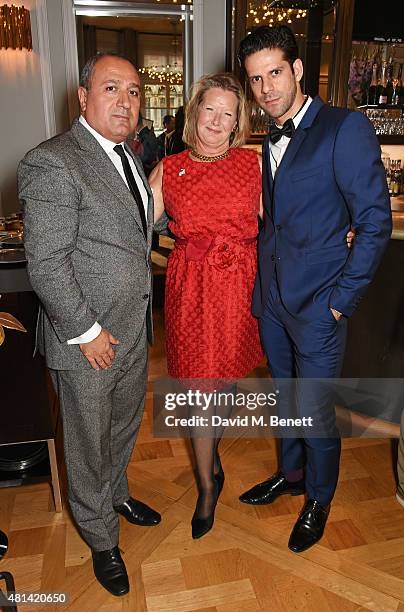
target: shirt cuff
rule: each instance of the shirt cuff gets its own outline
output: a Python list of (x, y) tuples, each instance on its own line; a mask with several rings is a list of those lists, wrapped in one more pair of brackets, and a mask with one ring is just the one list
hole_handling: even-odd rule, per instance
[(93, 326), (83, 334), (75, 338), (68, 340), (67, 343), (68, 345), (77, 344), (81, 344), (88, 343), (95, 339), (101, 332), (102, 328), (98, 322), (95, 322)]

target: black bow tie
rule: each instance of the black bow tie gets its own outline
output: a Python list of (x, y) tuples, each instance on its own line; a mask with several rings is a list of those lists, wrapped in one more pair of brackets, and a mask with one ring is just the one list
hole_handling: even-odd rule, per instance
[(290, 117), (283, 125), (282, 127), (277, 127), (276, 124), (271, 124), (269, 136), (271, 143), (276, 144), (280, 140), (282, 136), (286, 136), (288, 138), (292, 138), (293, 134), (294, 134), (295, 128), (293, 121)]

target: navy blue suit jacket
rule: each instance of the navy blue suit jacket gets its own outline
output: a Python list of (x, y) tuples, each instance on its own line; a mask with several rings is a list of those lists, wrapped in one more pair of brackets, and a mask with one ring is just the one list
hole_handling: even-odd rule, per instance
[[(287, 148), (273, 181), (271, 173), (268, 136), (263, 142), (263, 178), (264, 226), (259, 236), (258, 251), (258, 272), (253, 295), (253, 314), (260, 317), (266, 303), (275, 266), (282, 300), (285, 306), (291, 313), (306, 319), (312, 318), (318, 308), (332, 307), (347, 316), (351, 315), (372, 279), (389, 240), (392, 227), (390, 202), (384, 169), (380, 157), (380, 148), (372, 123), (361, 113), (327, 106), (317, 96), (311, 103)], [(353, 248), (349, 250), (346, 243), (346, 234), (352, 224), (357, 233)]]

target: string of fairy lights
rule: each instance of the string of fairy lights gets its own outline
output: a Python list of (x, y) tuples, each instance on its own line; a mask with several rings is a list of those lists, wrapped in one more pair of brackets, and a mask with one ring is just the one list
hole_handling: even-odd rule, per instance
[(297, 8), (284, 8), (274, 6), (274, 2), (263, 3), (254, 1), (250, 1), (248, 10), (246, 17), (250, 25), (254, 26), (263, 25), (268, 25), (271, 27), (278, 24), (291, 24), (296, 20), (304, 19), (307, 15), (307, 9)]
[[(273, 27), (274, 25), (285, 24), (290, 25), (307, 17), (308, 9), (295, 7), (287, 8), (283, 6), (275, 6), (278, 4), (285, 4), (280, 0), (268, 0), (266, 3), (259, 0), (250, 0), (248, 4), (248, 11), (246, 15), (248, 29), (254, 28), (264, 24)], [(183, 74), (176, 67), (176, 66), (167, 65), (143, 67), (138, 70), (147, 76), (149, 80), (159, 83), (182, 84)], [(305, 33), (295, 33), (296, 36), (305, 36)], [(192, 4), (193, 0), (187, 0), (187, 4)], [(177, 4), (177, 0), (172, 0), (173, 4)], [(159, 3), (162, 0), (155, 0)], [(184, 4), (184, 0), (179, 0)], [(297, 1), (297, 5), (302, 3)], [(164, 3), (169, 0), (163, 0)]]
[(139, 68), (139, 72), (146, 75), (150, 80), (160, 83), (182, 84), (182, 80), (183, 76), (181, 71), (178, 70), (175, 66), (171, 66), (168, 64), (164, 66), (152, 66)]

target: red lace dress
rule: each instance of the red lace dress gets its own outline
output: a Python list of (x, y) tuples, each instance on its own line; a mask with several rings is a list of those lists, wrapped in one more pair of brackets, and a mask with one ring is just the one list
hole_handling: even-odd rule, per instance
[(169, 227), (177, 238), (175, 248), (169, 257), (166, 281), (165, 316), (168, 369), (170, 376), (177, 378), (201, 378), (232, 379), (241, 378), (258, 365), (262, 357), (257, 321), (251, 314), (251, 296), (257, 267), (256, 254), (257, 219), (261, 189), (261, 174), (256, 152), (246, 149), (232, 149), (227, 159), (214, 162), (198, 162), (191, 159), (188, 151), (164, 158), (163, 193), (166, 211), (171, 218)]

